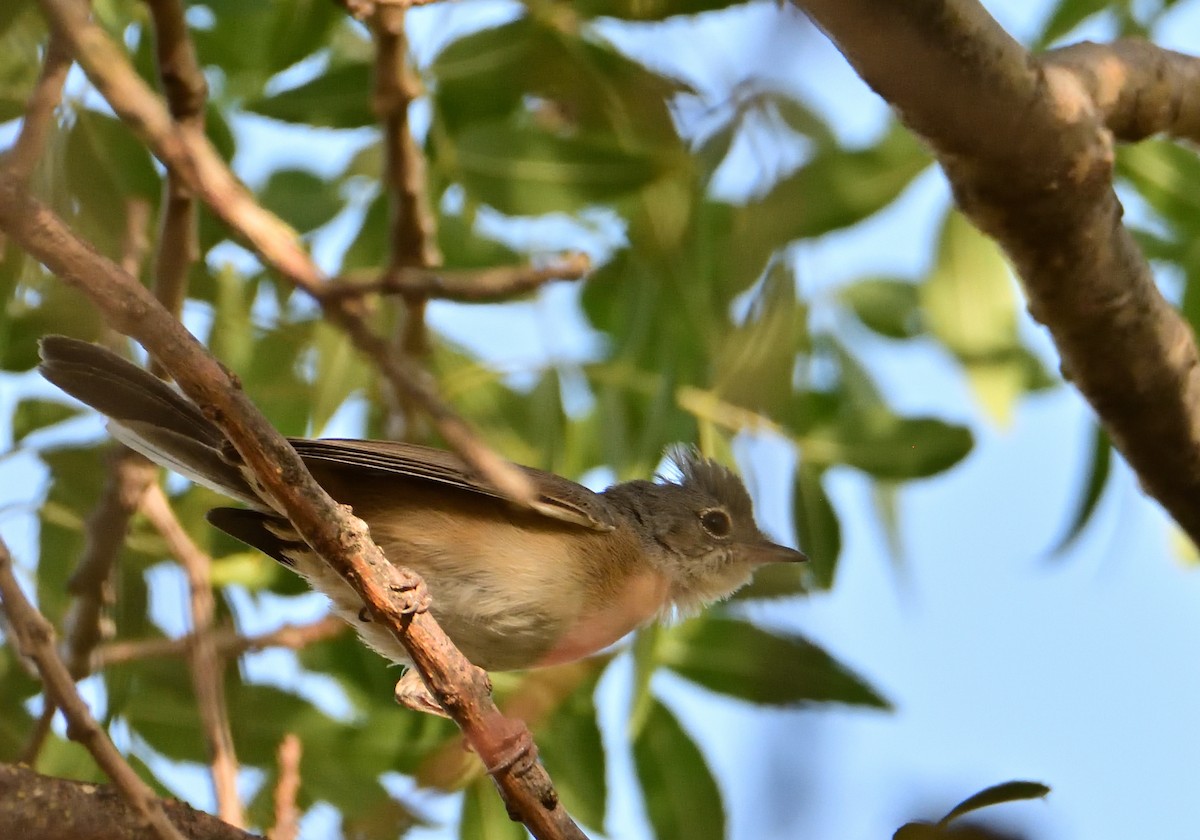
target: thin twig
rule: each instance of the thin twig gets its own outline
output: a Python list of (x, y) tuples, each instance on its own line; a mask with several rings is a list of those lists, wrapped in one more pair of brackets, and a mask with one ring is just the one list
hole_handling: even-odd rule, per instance
[(265, 498), (287, 517), (301, 537), (363, 598), (372, 619), (388, 629), (406, 650), (434, 697), (462, 730), (496, 782), (508, 809), (540, 839), (585, 837), (569, 816), (540, 763), (528, 727), (501, 714), (492, 700), (487, 676), (463, 657), (428, 611), (429, 596), (422, 580), (410, 570), (394, 566), (371, 539), (364, 523), (328, 496), (309, 473), (295, 451), (252, 404), (235, 380), (205, 349), (141, 284), (76, 236), (61, 219), (0, 167), (0, 226), (17, 244), (90, 299), (111, 326), (136, 339), (165, 366), (184, 392), (212, 418), (256, 478)]
[[(337, 637), (347, 630), (347, 625), (335, 616), (330, 615), (309, 624), (281, 626), (275, 630), (252, 636), (243, 636), (233, 627), (213, 628), (209, 634), (216, 652), (225, 659), (276, 647), (299, 650), (316, 643)], [(190, 634), (178, 638), (117, 641), (100, 645), (93, 655), (92, 668), (97, 671), (107, 667), (153, 658), (176, 658), (186, 655), (196, 642), (194, 636)]]
[(154, 483), (141, 498), (141, 511), (164, 539), (171, 554), (182, 566), (188, 579), (192, 632), (188, 660), (202, 725), (211, 754), (210, 766), (219, 815), (225, 822), (244, 828), (245, 818), (237, 787), (238, 764), (224, 694), (224, 662), (218, 655), (212, 634), (215, 607), (211, 581), (211, 558), (193, 542), (175, 515), (160, 485)]
[[(205, 110), (208, 88), (184, 19), (184, 11), (179, 0), (147, 0), (154, 26), (157, 68), (169, 109), (181, 132), (202, 136), (205, 129)], [(189, 270), (199, 257), (197, 204), (194, 191), (176, 170), (168, 169), (163, 193), (163, 207), (155, 263), (155, 294), (167, 309), (178, 317), (187, 294)], [(156, 363), (152, 369), (159, 373)]]
[(43, 696), (43, 708), (19, 755), (18, 762), (32, 766), (35, 764), (50, 732), (53, 719), (58, 710), (56, 705), (50, 701), (49, 696)]
[(77, 679), (86, 676), (92, 652), (103, 636), (101, 621), (105, 608), (112, 602), (112, 592), (109, 580), (124, 540), (129, 522), (147, 488), (152, 484), (157, 473), (157, 467), (138, 454), (120, 446), (108, 454), (108, 474), (101, 497), (87, 520), (84, 530), (84, 549), (79, 562), (67, 582), (67, 590), (73, 597), (63, 624), (65, 629), (64, 657), (70, 671)]
[(426, 269), (414, 267), (391, 268), (375, 281), (358, 281), (351, 279), (334, 279), (325, 284), (319, 295), (325, 298), (371, 294), (393, 294), (468, 302), (484, 302), (504, 300), (524, 294), (551, 282), (581, 280), (591, 268), (589, 257), (581, 253), (569, 253), (544, 266), (520, 265), (471, 270)]
[(67, 722), (67, 737), (84, 745), (100, 767), (162, 840), (184, 840), (183, 836), (171, 822), (151, 788), (139, 778), (96, 721), (78, 693), (73, 677), (56, 650), (53, 626), (26, 598), (14, 576), (12, 558), (6, 545), (0, 539), (0, 598), (15, 631), (17, 645), (22, 654), (33, 659), (38, 665), (47, 699), (61, 709)]
[[(385, 161), (385, 175), (391, 218), (389, 228), (389, 272), (409, 267), (424, 268), (440, 266), (443, 257), (437, 245), (436, 224), (426, 191), (425, 161), (410, 130), (409, 109), (420, 92), (420, 84), (409, 62), (404, 7), (394, 4), (379, 4), (369, 22), (375, 45), (374, 86), (372, 94), (373, 109), (381, 124)], [(422, 359), (428, 356), (431, 348), (426, 319), (427, 298), (419, 294), (402, 295), (403, 309), (396, 321), (393, 341), (399, 352), (411, 358)], [(426, 436), (418, 406), (414, 401), (390, 399), (386, 429), (390, 436), (415, 440)]]
[(443, 439), (480, 475), (516, 504), (529, 505), (536, 496), (528, 477), (492, 451), (437, 393), (429, 375), (408, 358), (402, 356), (372, 331), (360, 306), (353, 300), (319, 301), (320, 289), (326, 279), (289, 226), (255, 202), (204, 136), (178, 128), (161, 101), (139, 76), (122, 49), (88, 16), (86, 8), (71, 0), (38, 0), (51, 25), (66, 36), (82, 69), (111, 107), (169, 170), (176, 171), (221, 219), (248, 242), (265, 264), (321, 303), (324, 317), (345, 332), (357, 349), (375, 363), (396, 392), (424, 408)]
[(299, 835), (299, 812), (297, 801), (301, 781), (300, 774), (300, 764), (302, 752), (302, 743), (294, 733), (289, 733), (284, 736), (277, 751), (278, 779), (274, 792), (274, 826), (268, 833), (269, 840), (295, 840)]
[(47, 46), (40, 75), (30, 96), (27, 101), (21, 128), (11, 148), (4, 157), (4, 162), (21, 181), (28, 181), (42, 156), (53, 121), (54, 111), (60, 103), (63, 86), (72, 62), (69, 46), (63, 38), (52, 33)]

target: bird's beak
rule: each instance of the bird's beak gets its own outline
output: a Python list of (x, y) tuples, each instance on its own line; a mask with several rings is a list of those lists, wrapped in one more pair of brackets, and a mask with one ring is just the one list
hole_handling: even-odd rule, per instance
[(792, 563), (808, 561), (808, 557), (800, 551), (763, 540), (765, 541), (753, 543), (746, 547), (746, 553), (752, 563), (762, 565), (785, 562)]

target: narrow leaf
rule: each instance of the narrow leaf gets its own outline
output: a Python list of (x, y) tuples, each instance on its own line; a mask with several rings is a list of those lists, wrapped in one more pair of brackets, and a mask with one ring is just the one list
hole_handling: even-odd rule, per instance
[(944, 826), (965, 814), (979, 809), (1008, 802), (1046, 797), (1052, 791), (1049, 787), (1039, 782), (1023, 781), (1010, 781), (989, 787), (967, 798), (952, 809), (938, 824)]
[(642, 788), (648, 816), (658, 838), (687, 838), (691, 840), (719, 840), (726, 836), (725, 815), (721, 794), (699, 749), (669, 710), (656, 700), (649, 708), (646, 722), (633, 746), (635, 766)]
[(863, 680), (818, 646), (799, 636), (773, 633), (737, 619), (709, 616), (665, 631), (658, 648), (658, 660), (681, 675), (713, 691), (755, 703), (792, 706), (818, 702), (834, 702), (888, 709), (889, 703)]

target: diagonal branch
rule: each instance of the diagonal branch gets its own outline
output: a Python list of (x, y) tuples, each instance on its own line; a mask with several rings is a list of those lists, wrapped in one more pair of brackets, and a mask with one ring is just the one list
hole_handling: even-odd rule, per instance
[(34, 660), (42, 677), (46, 698), (61, 710), (67, 721), (67, 736), (84, 745), (127, 800), (162, 840), (184, 840), (183, 836), (166, 815), (162, 803), (125, 760), (99, 725), (78, 693), (73, 677), (56, 651), (53, 626), (25, 597), (13, 573), (13, 562), (7, 546), (0, 540), (0, 600), (10, 620), (21, 654)]
[(521, 819), (538, 838), (580, 838), (584, 836), (563, 808), (524, 725), (501, 714), (491, 699), (487, 677), (459, 652), (427, 611), (428, 599), (422, 580), (410, 571), (392, 565), (372, 541), (364, 523), (328, 496), (309, 474), (294, 450), (251, 403), (238, 383), (142, 285), (73, 234), (59, 218), (0, 168), (0, 230), (69, 284), (86, 294), (112, 327), (138, 340), (172, 375), (183, 391), (219, 426), (276, 507), (284, 512), (303, 540), (359, 593), (375, 621), (388, 628), (405, 648), (429, 689), (462, 731), (495, 780), (510, 813)]
[(49, 136), (55, 109), (60, 104), (62, 89), (72, 62), (69, 47), (63, 38), (52, 34), (47, 46), (40, 75), (27, 102), (20, 131), (11, 148), (4, 156), (4, 162), (16, 176), (25, 181), (31, 177), (41, 157)]
[[(1190, 327), (1157, 290), (1147, 262), (1121, 221), (1122, 209), (1112, 187), (1113, 129), (1123, 138), (1159, 128), (1191, 137), (1197, 125), (1196, 86), (1164, 96), (1162, 85), (1178, 85), (1196, 77), (1196, 61), (1147, 46), (1119, 45), (1098, 61), (1095, 49), (1061, 51), (1044, 60), (1030, 55), (999, 26), (975, 0), (798, 0), (798, 4), (826, 31), (862, 77), (893, 106), (906, 124), (931, 144), (949, 178), (957, 201), (975, 224), (999, 242), (1013, 262), (1028, 297), (1030, 313), (1050, 330), (1062, 359), (1063, 374), (1086, 396), (1149, 494), (1161, 502), (1196, 544), (1200, 540), (1200, 379), (1200, 359)], [(1135, 104), (1139, 96), (1176, 105), (1145, 112)], [(1161, 77), (1132, 69), (1136, 66), (1174, 68)]]

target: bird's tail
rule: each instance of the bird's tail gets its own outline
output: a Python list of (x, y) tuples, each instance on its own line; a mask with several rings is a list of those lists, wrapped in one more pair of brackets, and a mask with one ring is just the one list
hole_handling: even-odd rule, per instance
[(62, 336), (46, 336), (40, 342), (41, 363), (38, 369), (43, 377), (67, 393), (110, 417), (109, 430), (120, 441), (154, 461), (218, 492), (243, 502), (260, 511), (270, 510), (249, 482), (238, 463), (228, 455), (231, 451), (220, 429), (205, 417), (201, 409), (172, 387), (145, 370), (101, 346)]

